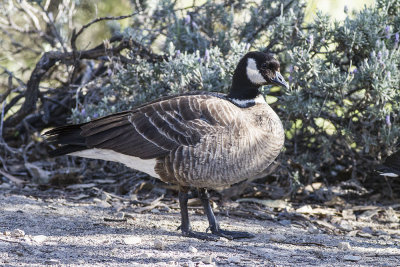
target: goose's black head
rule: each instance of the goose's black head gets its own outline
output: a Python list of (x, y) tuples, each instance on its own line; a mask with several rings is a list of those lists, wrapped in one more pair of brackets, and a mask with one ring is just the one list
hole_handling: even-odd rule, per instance
[(233, 76), (231, 90), (228, 97), (238, 99), (253, 99), (260, 94), (259, 88), (264, 85), (273, 84), (289, 88), (288, 84), (280, 73), (280, 63), (270, 54), (262, 52), (249, 52), (242, 58), (238, 64)]

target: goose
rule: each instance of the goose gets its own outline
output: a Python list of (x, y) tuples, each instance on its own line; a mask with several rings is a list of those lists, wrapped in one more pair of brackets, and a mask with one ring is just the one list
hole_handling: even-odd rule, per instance
[[(45, 133), (49, 143), (59, 146), (48, 154), (51, 156), (68, 155), (118, 162), (168, 183), (178, 184), (179, 190), (178, 194), (181, 218), (180, 230), (183, 236), (207, 240), (216, 240), (220, 237), (231, 239), (255, 237), (251, 234), (246, 232), (224, 230), (220, 228), (209, 202), (208, 190), (225, 188), (244, 180), (260, 178), (267, 172), (267, 168), (279, 154), (284, 144), (284, 129), (279, 117), (266, 102), (264, 96), (259, 92), (262, 86), (271, 84), (290, 88), (280, 72), (280, 64), (270, 53), (254, 51), (246, 54), (241, 58), (233, 74), (230, 92), (226, 94), (211, 92), (192, 92), (164, 97), (129, 110), (99, 118), (86, 123), (57, 127)], [(210, 233), (203, 233), (192, 231), (189, 221), (187, 204), (189, 189), (196, 189), (208, 219)]]

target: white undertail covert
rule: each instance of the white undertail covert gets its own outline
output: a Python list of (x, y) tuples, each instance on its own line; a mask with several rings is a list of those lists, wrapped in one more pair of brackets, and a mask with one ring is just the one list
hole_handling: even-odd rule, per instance
[(122, 163), (128, 167), (135, 169), (148, 174), (153, 177), (160, 178), (160, 176), (155, 172), (154, 168), (156, 163), (156, 159), (150, 159), (146, 160), (136, 157), (119, 153), (109, 149), (104, 149), (94, 148), (92, 149), (88, 149), (71, 153), (69, 155), (101, 160), (112, 161)]

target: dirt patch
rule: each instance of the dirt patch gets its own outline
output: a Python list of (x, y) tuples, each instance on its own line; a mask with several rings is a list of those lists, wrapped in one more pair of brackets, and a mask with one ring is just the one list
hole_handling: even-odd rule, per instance
[[(256, 234), (256, 238), (236, 241), (222, 239), (217, 242), (208, 242), (182, 237), (177, 229), (180, 223), (179, 210), (172, 205), (162, 205), (144, 213), (124, 212), (113, 202), (90, 197), (79, 200), (76, 194), (70, 196), (63, 191), (41, 192), (35, 196), (28, 196), (26, 192), (4, 189), (0, 190), (0, 265), (11, 266), (37, 266), (45, 265), (70, 266), (121, 266), (144, 265), (167, 266), (198, 266), (209, 265), (230, 266), (234, 265), (243, 266), (292, 266), (299, 265), (334, 266), (393, 266), (400, 265), (400, 236), (398, 223), (377, 224), (371, 221), (367, 226), (357, 224), (358, 215), (353, 220), (346, 220), (350, 226), (342, 225), (338, 221), (337, 228), (331, 223), (315, 220), (311, 223), (300, 216), (289, 219), (272, 213), (270, 217), (258, 215), (259, 219), (234, 216), (225, 216), (222, 211), (217, 215), (223, 229), (248, 231)], [(201, 209), (191, 208), (190, 215), (194, 230), (205, 231), (207, 224), (206, 217), (200, 213)], [(302, 214), (300, 209), (296, 214)]]

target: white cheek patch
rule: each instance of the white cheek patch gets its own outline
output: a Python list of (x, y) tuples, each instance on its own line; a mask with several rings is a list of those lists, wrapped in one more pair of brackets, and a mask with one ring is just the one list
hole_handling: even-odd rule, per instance
[(247, 64), (246, 71), (247, 76), (252, 83), (255, 84), (265, 84), (266, 82), (266, 81), (259, 71), (257, 67), (256, 62), (253, 58), (248, 58)]

